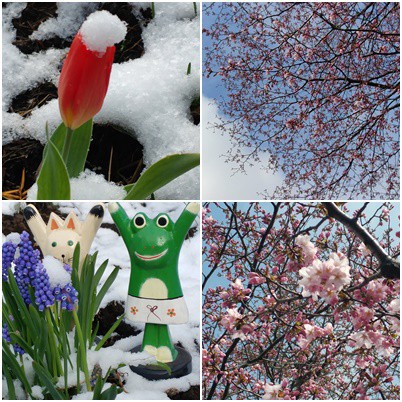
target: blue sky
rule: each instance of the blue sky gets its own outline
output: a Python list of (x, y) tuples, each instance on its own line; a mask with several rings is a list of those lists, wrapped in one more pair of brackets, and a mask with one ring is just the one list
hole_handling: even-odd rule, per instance
[[(205, 79), (203, 75), (202, 86), (203, 96), (215, 99), (220, 96), (225, 96), (226, 92), (222, 85), (222, 81), (220, 76), (216, 76)], [(209, 36), (203, 34), (202, 40), (203, 56), (204, 61), (204, 48), (211, 45), (211, 40)], [(204, 13), (203, 18), (203, 28), (209, 29), (213, 21), (209, 16), (208, 18)], [(204, 3), (204, 7), (207, 3)]]
[[(240, 200), (261, 199), (260, 192), (266, 189), (273, 191), (277, 185), (282, 184), (283, 178), (281, 172), (276, 173), (268, 172), (261, 167), (268, 165), (269, 155), (267, 154), (261, 156), (261, 162), (257, 165), (246, 167), (246, 173), (234, 173), (233, 169), (237, 168), (237, 164), (225, 162), (225, 155), (228, 149), (233, 147), (229, 140), (228, 136), (218, 130), (212, 128), (213, 125), (218, 122), (217, 116), (226, 119), (213, 100), (222, 97), (226, 97), (227, 93), (224, 87), (220, 76), (215, 76), (207, 79), (203, 78), (202, 82), (203, 104), (202, 114), (203, 130), (202, 134), (203, 138), (203, 151), (202, 166), (203, 170), (202, 191), (202, 198), (206, 200)], [(203, 27), (209, 28), (214, 19), (203, 15)], [(211, 44), (210, 37), (203, 34), (203, 59), (204, 57), (204, 47)]]

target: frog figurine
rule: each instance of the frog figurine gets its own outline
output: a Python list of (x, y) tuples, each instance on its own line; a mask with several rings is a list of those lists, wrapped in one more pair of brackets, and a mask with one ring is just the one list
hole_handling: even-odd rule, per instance
[(136, 214), (132, 220), (127, 215), (125, 211), (119, 203), (111, 202), (108, 207), (112, 217), (124, 241), (129, 252), (131, 263), (131, 271), (126, 309), (126, 318), (134, 322), (145, 323), (144, 337), (140, 350), (145, 351), (155, 356), (157, 361), (166, 364), (174, 363), (180, 352), (172, 343), (168, 325), (188, 323), (188, 310), (183, 295), (178, 273), (179, 254), (186, 235), (197, 215), (200, 207), (198, 203), (189, 203), (175, 223), (166, 213), (161, 213), (153, 219), (149, 218), (142, 212)]

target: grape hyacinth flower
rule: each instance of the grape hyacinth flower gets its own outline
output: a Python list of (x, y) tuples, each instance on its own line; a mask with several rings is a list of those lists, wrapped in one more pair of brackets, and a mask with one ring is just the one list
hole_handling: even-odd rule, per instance
[(11, 337), (10, 337), (7, 324), (4, 324), (2, 328), (2, 336), (5, 341), (9, 343), (11, 343)]
[(61, 309), (65, 310), (72, 311), (74, 308), (78, 303), (78, 293), (75, 289), (71, 284), (66, 284), (63, 288), (59, 286), (55, 287), (54, 290), (55, 299), (60, 302), (61, 302)]
[(49, 277), (46, 270), (41, 262), (39, 262), (36, 267), (35, 272), (35, 277), (32, 284), (35, 289), (35, 295), (36, 299), (35, 301), (40, 311), (44, 311), (44, 308), (52, 306), (55, 302), (55, 298), (49, 281)]
[(4, 281), (8, 281), (8, 270), (11, 266), (11, 265), (14, 260), (17, 247), (17, 245), (11, 242), (5, 242), (2, 246), (2, 280)]
[(31, 301), (28, 289), (28, 285), (33, 285), (33, 281), (36, 276), (35, 268), (40, 262), (40, 254), (39, 250), (34, 249), (30, 240), (29, 235), (26, 231), (23, 231), (20, 237), (19, 249), (20, 253), (19, 257), (14, 261), (15, 265), (15, 273), (14, 273), (17, 284), (21, 294), (26, 304), (30, 304)]
[[(72, 311), (78, 302), (78, 293), (70, 283), (55, 286), (55, 284), (52, 285), (48, 274), (44, 265), (40, 259), (40, 254), (39, 250), (34, 249), (28, 233), (24, 231), (20, 237), (19, 249), (20, 253), (18, 258), (14, 261), (15, 265), (15, 271), (14, 273), (17, 284), (25, 303), (30, 304), (32, 303), (29, 293), (29, 285), (34, 288), (35, 301), (40, 311), (44, 311), (44, 309), (54, 305), (55, 301), (60, 301), (62, 309)], [(10, 266), (16, 250), (12, 243), (5, 243), (3, 246), (3, 279), (4, 281), (5, 268)], [(72, 268), (67, 264), (63, 264), (61, 268), (65, 270), (68, 278), (71, 276)]]
[(72, 267), (70, 265), (66, 264), (64, 264), (64, 267), (65, 271), (71, 275), (72, 273)]
[[(11, 339), (8, 328), (7, 324), (4, 324), (2, 330), (2, 336), (4, 340), (8, 343), (11, 343)], [(13, 346), (15, 352), (21, 355), (25, 354), (25, 350), (16, 343)]]

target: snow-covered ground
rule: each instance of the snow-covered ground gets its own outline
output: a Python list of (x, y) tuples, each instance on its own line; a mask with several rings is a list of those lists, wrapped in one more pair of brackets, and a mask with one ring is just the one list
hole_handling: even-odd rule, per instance
[[(127, 365), (121, 371), (127, 373), (125, 389), (129, 392), (118, 395), (116, 399), (151, 399), (155, 400), (168, 399), (166, 390), (187, 391), (191, 386), (200, 384), (200, 352), (194, 341), (199, 345), (200, 325), (200, 220), (198, 216), (193, 225), (198, 228), (194, 236), (184, 242), (179, 261), (179, 273), (184, 294), (189, 310), (189, 323), (182, 325), (171, 325), (170, 329), (173, 340), (182, 344), (192, 355), (193, 372), (189, 375), (178, 379), (172, 379), (151, 382), (131, 372)], [(98, 251), (97, 268), (108, 258), (109, 263), (100, 286), (111, 273), (115, 266), (122, 267), (110, 290), (106, 295), (101, 306), (104, 307), (113, 300), (125, 302), (127, 296), (130, 271), (130, 261), (128, 253), (121, 236), (111, 229), (101, 227), (96, 236), (90, 252)], [(147, 353), (132, 354), (127, 352), (134, 347), (141, 344), (143, 334), (122, 339), (110, 347), (102, 349), (98, 352), (89, 352), (90, 371), (97, 362), (105, 373), (110, 365), (117, 367), (119, 363), (136, 365), (150, 357)], [(185, 203), (175, 202), (150, 202), (143, 204), (126, 202), (122, 203), (129, 217), (133, 217), (138, 212), (143, 212), (151, 218), (162, 212), (168, 213), (175, 222), (185, 207)], [(80, 220), (84, 219), (89, 211), (95, 204), (91, 202), (58, 203), (59, 211), (63, 213), (75, 212)], [(3, 214), (12, 216), (21, 212), (27, 203), (22, 202), (3, 202)], [(107, 209), (102, 223), (114, 223)], [(77, 396), (81, 399), (92, 399), (91, 394), (87, 393)], [(5, 238), (10, 241), (16, 235), (12, 233)], [(6, 384), (3, 380), (3, 397)], [(75, 375), (70, 375), (71, 380), (75, 379)], [(140, 329), (142, 324), (135, 324)]]
[[(155, 16), (149, 24), (143, 27), (142, 36), (145, 52), (141, 58), (113, 65), (108, 93), (101, 111), (94, 119), (95, 123), (117, 125), (134, 135), (144, 148), (144, 163), (149, 166), (168, 154), (188, 152), (199, 152), (200, 139), (200, 129), (191, 122), (188, 110), (193, 99), (199, 96), (200, 52), (199, 34), (200, 24), (199, 17), (195, 16), (193, 3), (159, 3), (155, 2)], [(54, 130), (61, 122), (57, 98), (35, 109), (29, 117), (23, 118), (19, 114), (7, 112), (13, 98), (20, 93), (46, 81), (52, 82), (57, 86), (60, 65), (68, 49), (49, 49), (43, 52), (25, 55), (13, 43), (16, 33), (11, 20), (20, 16), (27, 3), (9, 3), (3, 9), (3, 141), (4, 145), (18, 138), (34, 138), (46, 143), (45, 124), (48, 123), (50, 131)], [(47, 39), (55, 37), (72, 38), (88, 15), (98, 9), (100, 3), (58, 3), (58, 16), (44, 21), (32, 35), (32, 39)], [(182, 176), (156, 193), (158, 199), (199, 199), (199, 167)], [(75, 189), (76, 182), (72, 188), (75, 199), (112, 199), (116, 189), (109, 190), (104, 182), (93, 198)], [(75, 182), (81, 181), (81, 188), (96, 188), (93, 177), (84, 176)], [(138, 15), (141, 8), (149, 8), (151, 3), (132, 3), (134, 14)], [(186, 76), (187, 66), (191, 61), (191, 74)]]

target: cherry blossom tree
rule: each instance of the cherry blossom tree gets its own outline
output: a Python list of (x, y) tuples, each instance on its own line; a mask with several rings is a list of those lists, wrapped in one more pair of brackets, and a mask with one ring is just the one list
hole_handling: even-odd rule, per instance
[(219, 77), (224, 87), (224, 95), (216, 100), (224, 116), (216, 127), (230, 136), (234, 148), (227, 150), (227, 160), (236, 163), (240, 172), (248, 165), (261, 163), (261, 154), (270, 154), (268, 169), (281, 170), (285, 176), (284, 183), (270, 195), (261, 182), (261, 193), (269, 199), (365, 199), (399, 199), (399, 62), (399, 2), (272, 3), (249, 3), (214, 3), (204, 5), (204, 33), (209, 41), (204, 51), (204, 77)]
[(333, 400), (346, 399), (399, 399), (399, 324), (400, 320), (399, 277), (399, 233), (394, 208), (400, 208), (398, 203), (274, 203), (227, 203), (205, 204), (203, 214), (203, 399), (322, 399)]

